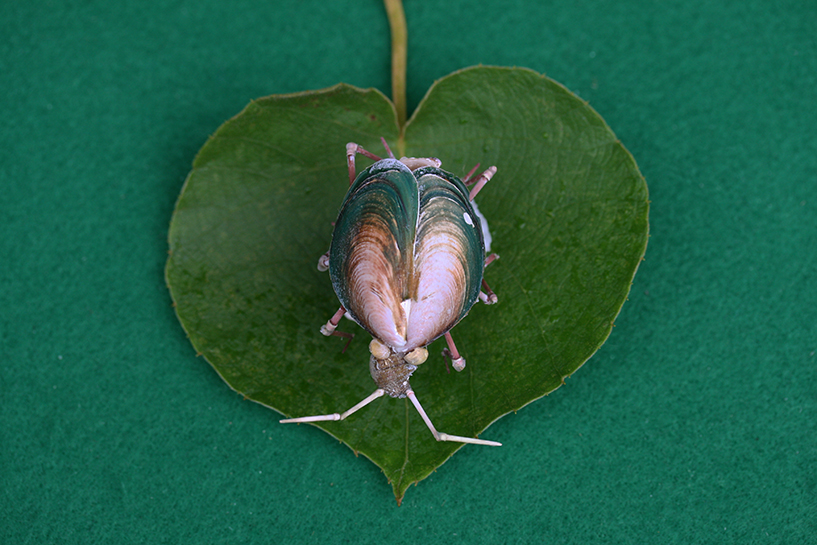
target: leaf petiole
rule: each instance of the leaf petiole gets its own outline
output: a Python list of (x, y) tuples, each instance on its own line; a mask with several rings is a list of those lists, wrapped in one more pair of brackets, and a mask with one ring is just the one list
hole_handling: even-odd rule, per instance
[(405, 16), (401, 0), (384, 0), (391, 33), (391, 51), (392, 99), (397, 113), (398, 125), (401, 134), (400, 138), (402, 143), (402, 134), (407, 120), (406, 87), (407, 45), (407, 28)]

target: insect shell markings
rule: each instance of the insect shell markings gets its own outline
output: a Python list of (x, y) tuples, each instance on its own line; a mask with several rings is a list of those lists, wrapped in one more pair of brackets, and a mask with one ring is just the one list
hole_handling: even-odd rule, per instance
[[(382, 395), (410, 399), (437, 440), (465, 442), (498, 446), (496, 442), (438, 433), (418, 401), (408, 382), (412, 374), (428, 357), (426, 345), (445, 335), (449, 348), (445, 351), (458, 371), (465, 367), (465, 362), (458, 352), (449, 332), (469, 311), (479, 298), (491, 304), (497, 299), (483, 281), (487, 225), (472, 201), (474, 195), (497, 171), (493, 166), (476, 179), (470, 192), (462, 180), (440, 168), (441, 160), (433, 158), (394, 158), (388, 148), (389, 158), (382, 159), (350, 143), (347, 150), (351, 183), (335, 224), (330, 250), (319, 262), (318, 269), (329, 271), (334, 290), (342, 306), (321, 331), (326, 335), (352, 336), (334, 330), (343, 314), (372, 334), (370, 372), (378, 388), (374, 393), (344, 413), (282, 420), (286, 422), (311, 422), (323, 420), (341, 420)], [(354, 157), (358, 152), (377, 161), (354, 177)], [(484, 286), (489, 296), (480, 290)]]

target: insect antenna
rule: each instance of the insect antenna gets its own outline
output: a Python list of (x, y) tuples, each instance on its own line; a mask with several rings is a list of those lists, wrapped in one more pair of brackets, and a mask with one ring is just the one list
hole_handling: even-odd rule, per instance
[(286, 419), (279, 420), (279, 423), (306, 423), (322, 421), (338, 421), (343, 420), (360, 409), (364, 407), (376, 399), (384, 395), (385, 391), (382, 389), (378, 388), (371, 394), (353, 407), (342, 413), (337, 413)]
[(438, 432), (433, 425), (425, 412), (416, 396), (412, 390), (408, 390), (406, 394), (419, 413), (425, 423), (437, 441), (459, 442), (464, 443), (492, 446), (501, 446), (501, 443), (493, 441), (479, 439), (446, 434)]

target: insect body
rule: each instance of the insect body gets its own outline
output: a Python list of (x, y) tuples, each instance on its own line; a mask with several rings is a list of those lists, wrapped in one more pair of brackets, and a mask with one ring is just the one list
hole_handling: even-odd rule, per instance
[[(485, 265), (497, 256), (485, 257), (484, 219), (473, 203), (473, 197), (497, 170), (492, 166), (474, 181), (470, 191), (462, 180), (440, 168), (440, 160), (432, 158), (394, 158), (386, 145), (390, 158), (381, 159), (351, 143), (347, 145), (350, 186), (336, 221), (329, 253), (319, 260), (319, 269), (328, 270), (341, 307), (321, 330), (326, 335), (352, 336), (335, 330), (343, 314), (372, 334), (370, 370), (377, 387), (374, 393), (344, 413), (282, 420), (286, 422), (309, 422), (325, 420), (341, 420), (382, 395), (410, 399), (437, 440), (464, 442), (499, 446), (496, 442), (438, 433), (414, 394), (409, 383), (410, 376), (428, 357), (426, 345), (444, 335), (449, 347), (443, 354), (450, 356), (455, 370), (465, 368), (465, 360), (459, 354), (449, 332), (468, 312), (478, 299), (490, 304), (497, 300), (482, 278)], [(377, 161), (355, 177), (355, 156), (358, 152)]]

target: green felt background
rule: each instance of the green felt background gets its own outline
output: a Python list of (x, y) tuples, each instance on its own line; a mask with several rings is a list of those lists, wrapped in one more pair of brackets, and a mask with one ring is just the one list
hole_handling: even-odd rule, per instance
[(387, 23), (378, 0), (277, 2), (190, 0), (8, 2), (0, 4), (0, 438), (0, 543), (813, 543), (817, 535), (817, 4), (813, 1), (497, 1), (406, 2), (409, 31), (409, 106), (414, 108), (434, 79), (472, 64), (519, 65), (546, 73), (590, 102), (635, 156), (651, 190), (651, 242), (610, 341), (557, 392), (494, 424), (485, 436), (505, 444), (497, 449), (466, 447), (407, 495), (399, 509), (379, 469), (313, 427), (277, 425), (278, 415), (233, 393), (190, 346), (173, 312), (163, 277), (169, 216), (194, 156), (207, 137), (254, 98), (346, 83), (390, 91)]

